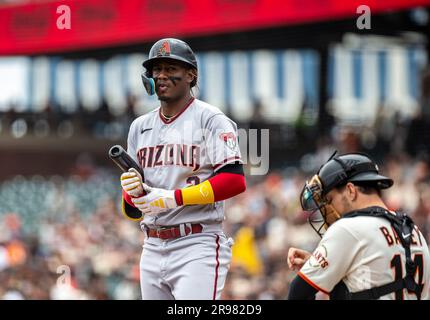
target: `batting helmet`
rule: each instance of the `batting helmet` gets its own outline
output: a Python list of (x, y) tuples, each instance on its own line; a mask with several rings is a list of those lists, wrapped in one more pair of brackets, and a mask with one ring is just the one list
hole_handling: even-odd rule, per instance
[(154, 44), (150, 50), (148, 59), (143, 62), (143, 66), (147, 69), (147, 75), (149, 78), (152, 70), (152, 66), (154, 62), (159, 60), (166, 59), (175, 60), (183, 62), (193, 68), (197, 69), (197, 63), (196, 58), (194, 53), (190, 47), (187, 43), (181, 40), (172, 38), (166, 38), (158, 41)]

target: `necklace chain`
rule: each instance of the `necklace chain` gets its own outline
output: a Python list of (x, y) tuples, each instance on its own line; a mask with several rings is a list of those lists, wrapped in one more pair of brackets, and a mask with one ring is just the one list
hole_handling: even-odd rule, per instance
[(166, 116), (160, 109), (162, 117), (167, 120), (170, 120), (173, 116), (174, 118), (174, 115), (170, 116)]
[[(160, 113), (163, 118), (167, 121), (169, 121), (179, 113), (178, 111), (176, 114), (170, 116), (166, 116), (163, 112), (161, 108), (160, 109)], [(193, 96), (190, 100), (191, 101), (192, 98), (193, 100)], [(189, 103), (189, 102), (187, 103), (188, 105)]]

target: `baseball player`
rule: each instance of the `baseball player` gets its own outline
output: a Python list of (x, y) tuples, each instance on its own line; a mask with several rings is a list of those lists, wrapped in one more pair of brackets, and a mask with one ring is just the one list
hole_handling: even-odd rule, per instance
[(123, 190), (123, 212), (126, 216), (135, 217), (137, 212), (142, 216), (141, 227), (146, 234), (140, 263), (142, 299), (219, 299), (225, 282), (231, 258), (232, 240), (224, 235), (222, 225), (224, 218), (224, 200), (246, 191), (246, 185), (238, 142), (237, 125), (217, 108), (193, 97), (191, 89), (197, 84), (198, 69), (195, 55), (187, 43), (177, 39), (169, 38), (157, 41), (151, 48), (148, 59), (143, 62), (146, 72), (141, 76), (148, 94), (156, 94), (161, 104), (159, 108), (139, 117), (131, 124), (128, 136), (127, 151), (142, 168), (143, 177), (134, 168), (120, 176)]
[[(321, 291), (330, 295), (330, 299), (388, 299), (402, 300), (429, 299), (430, 267), (430, 258), (429, 249), (423, 235), (408, 216), (388, 210), (381, 197), (381, 190), (393, 186), (393, 180), (379, 174), (377, 165), (366, 155), (353, 153), (331, 158), (304, 187), (301, 196), (302, 209), (313, 212), (309, 219), (310, 224), (322, 238), (318, 246), (312, 254), (300, 249), (290, 248), (288, 255), (288, 264), (291, 269), (300, 270), (290, 286), (288, 299), (314, 299), (317, 292)], [(322, 219), (313, 217), (319, 213)]]

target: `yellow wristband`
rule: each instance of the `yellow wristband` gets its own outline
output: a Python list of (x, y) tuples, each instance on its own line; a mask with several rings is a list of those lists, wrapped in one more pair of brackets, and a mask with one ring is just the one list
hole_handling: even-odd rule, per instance
[(207, 179), (206, 181), (194, 186), (182, 189), (181, 190), (182, 195), (183, 205), (187, 205), (206, 204), (214, 203), (214, 193), (210, 183)]

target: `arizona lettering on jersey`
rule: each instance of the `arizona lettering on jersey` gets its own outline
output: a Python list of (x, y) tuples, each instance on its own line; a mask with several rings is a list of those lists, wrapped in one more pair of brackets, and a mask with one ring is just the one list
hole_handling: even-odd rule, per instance
[(200, 146), (192, 145), (169, 144), (165, 145), (160, 145), (148, 147), (144, 147), (138, 151), (137, 158), (139, 163), (143, 169), (160, 166), (181, 166), (193, 168), (193, 171), (197, 171), (201, 165), (199, 164), (200, 158)]

